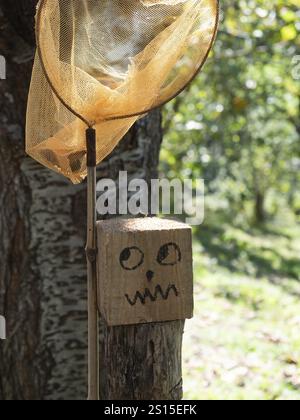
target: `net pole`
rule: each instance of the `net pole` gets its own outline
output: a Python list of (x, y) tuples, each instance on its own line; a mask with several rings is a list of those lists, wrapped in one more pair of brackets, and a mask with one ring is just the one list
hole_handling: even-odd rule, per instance
[(97, 302), (97, 258), (96, 227), (96, 133), (94, 129), (90, 128), (86, 131), (87, 149), (87, 244), (86, 249), (87, 263), (88, 297), (88, 400), (99, 400), (99, 329), (98, 331), (99, 324)]

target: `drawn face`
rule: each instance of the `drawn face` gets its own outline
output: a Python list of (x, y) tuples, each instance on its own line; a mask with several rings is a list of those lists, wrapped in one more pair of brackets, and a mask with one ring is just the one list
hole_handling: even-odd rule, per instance
[(193, 311), (193, 278), (192, 255), (192, 238), (191, 229), (182, 223), (156, 218), (139, 218), (102, 222), (98, 227), (98, 300), (101, 313), (109, 326), (127, 325), (187, 319), (192, 317)]
[[(159, 276), (157, 276), (157, 271), (152, 267), (143, 267), (145, 264), (145, 254), (138, 246), (131, 246), (123, 249), (120, 255), (119, 260), (121, 266), (123, 270), (132, 272), (140, 268), (142, 273), (148, 283), (148, 287), (143, 290), (137, 290), (134, 296), (130, 296), (127, 292), (125, 295), (126, 300), (131, 306), (135, 306), (139, 302), (144, 305), (148, 302), (155, 302), (159, 299), (168, 300), (171, 294), (178, 297), (180, 293), (176, 285), (170, 282), (166, 285), (162, 285), (162, 277), (163, 271), (159, 269)], [(170, 242), (161, 246), (158, 251), (156, 258), (155, 265), (159, 265), (159, 267), (173, 267), (182, 262), (182, 254), (179, 246), (176, 243)]]

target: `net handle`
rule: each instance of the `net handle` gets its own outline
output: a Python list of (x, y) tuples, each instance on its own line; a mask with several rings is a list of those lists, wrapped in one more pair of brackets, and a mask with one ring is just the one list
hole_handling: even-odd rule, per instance
[(99, 357), (99, 320), (97, 300), (97, 255), (98, 253), (97, 248), (96, 225), (97, 218), (96, 211), (96, 133), (94, 129), (90, 128), (86, 130), (87, 156), (87, 242), (86, 249), (87, 265), (88, 309), (88, 400), (99, 400), (99, 378), (100, 374)]

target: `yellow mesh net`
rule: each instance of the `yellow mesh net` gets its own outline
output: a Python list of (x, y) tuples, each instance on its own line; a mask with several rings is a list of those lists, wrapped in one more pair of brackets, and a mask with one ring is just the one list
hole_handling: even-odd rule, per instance
[(86, 154), (85, 131), (88, 125), (97, 130), (97, 163), (101, 162), (114, 148), (138, 118), (152, 109), (160, 106), (179, 94), (200, 70), (208, 55), (216, 34), (218, 22), (218, 0), (40, 0), (36, 18), (37, 48), (28, 103), (26, 138), (27, 153), (44, 165), (68, 177), (75, 183), (81, 182), (86, 176)]

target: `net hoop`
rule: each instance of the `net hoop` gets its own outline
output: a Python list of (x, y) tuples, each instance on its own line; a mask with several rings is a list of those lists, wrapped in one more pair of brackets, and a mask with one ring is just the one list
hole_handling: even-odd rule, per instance
[[(208, 58), (216, 39), (218, 31), (220, 19), (220, 0), (215, 0), (216, 4), (216, 16), (212, 39), (205, 55), (202, 61), (194, 73), (184, 86), (178, 90), (175, 94), (158, 104), (148, 109), (135, 113), (105, 118), (104, 121), (109, 121), (132, 118), (146, 114), (165, 105), (179, 95), (192, 83), (203, 68)], [(90, 122), (83, 116), (74, 110), (60, 95), (54, 85), (47, 71), (41, 48), (39, 39), (40, 29), (42, 22), (41, 15), (44, 7), (48, 0), (40, 0), (37, 7), (36, 24), (35, 32), (37, 51), (44, 74), (53, 92), (60, 102), (75, 116), (85, 123), (91, 129), (97, 122)]]

